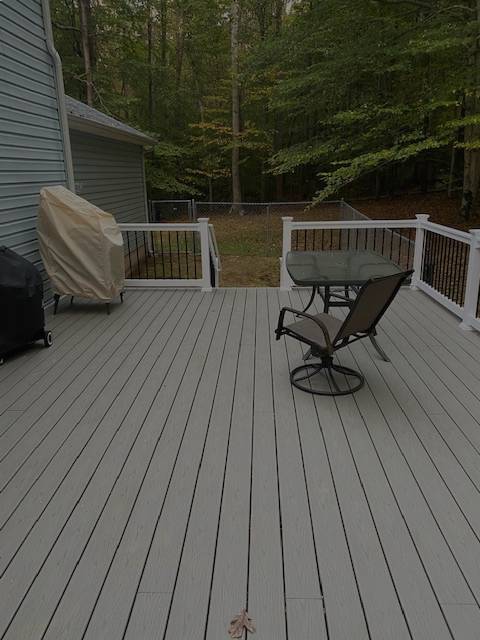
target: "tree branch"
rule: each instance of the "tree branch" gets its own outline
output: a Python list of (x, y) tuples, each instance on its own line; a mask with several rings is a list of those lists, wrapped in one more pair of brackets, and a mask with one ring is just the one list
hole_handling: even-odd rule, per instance
[(54, 21), (52, 21), (52, 24), (55, 28), (63, 30), (68, 30), (73, 31), (80, 32), (80, 29), (76, 27), (68, 25), (63, 25), (58, 23)]

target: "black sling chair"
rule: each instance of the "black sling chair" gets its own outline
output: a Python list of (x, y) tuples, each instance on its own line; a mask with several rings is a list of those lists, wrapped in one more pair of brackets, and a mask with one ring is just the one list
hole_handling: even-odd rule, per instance
[[(334, 363), (333, 356), (336, 351), (358, 340), (373, 335), (377, 324), (395, 297), (401, 286), (414, 271), (408, 271), (371, 279), (362, 286), (347, 316), (343, 321), (329, 314), (323, 313), (313, 315), (288, 307), (281, 308), (276, 335), (277, 340), (284, 335), (292, 337), (308, 345), (311, 351), (311, 356), (320, 358), (320, 362), (311, 362), (293, 369), (290, 374), (291, 383), (301, 390), (319, 395), (346, 395), (359, 390), (364, 384), (364, 377), (357, 371)], [(316, 375), (325, 373), (322, 377), (327, 383), (327, 389), (316, 389), (314, 385)], [(285, 326), (284, 321), (287, 312), (303, 319)], [(350, 378), (357, 382), (353, 387), (347, 383)], [(348, 388), (341, 388), (340, 382), (346, 383)], [(335, 376), (334, 371), (341, 375)]]

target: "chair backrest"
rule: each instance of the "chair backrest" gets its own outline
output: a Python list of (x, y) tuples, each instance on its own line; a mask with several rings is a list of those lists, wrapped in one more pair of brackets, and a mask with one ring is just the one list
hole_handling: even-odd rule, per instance
[(358, 293), (356, 300), (338, 333), (335, 339), (336, 342), (358, 333), (368, 333), (372, 331), (395, 297), (399, 289), (404, 282), (414, 271), (406, 271), (387, 276), (372, 279), (366, 282)]

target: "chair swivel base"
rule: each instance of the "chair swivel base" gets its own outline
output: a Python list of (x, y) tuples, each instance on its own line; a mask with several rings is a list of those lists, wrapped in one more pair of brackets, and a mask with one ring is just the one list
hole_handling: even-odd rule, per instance
[[(328, 396), (338, 396), (351, 394), (357, 391), (363, 387), (365, 381), (363, 376), (358, 372), (350, 368), (335, 364), (331, 358), (322, 358), (321, 362), (311, 362), (293, 369), (290, 374), (290, 378), (292, 385), (301, 390), (312, 394)], [(320, 379), (321, 376), (324, 388), (319, 388), (315, 386), (315, 381)], [(350, 378), (357, 383), (353, 386), (348, 386)], [(305, 384), (301, 383), (306, 380)], [(340, 374), (336, 376), (335, 373)]]

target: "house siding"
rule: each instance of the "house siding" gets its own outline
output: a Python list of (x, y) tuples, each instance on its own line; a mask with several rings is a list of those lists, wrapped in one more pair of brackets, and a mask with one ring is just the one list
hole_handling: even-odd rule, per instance
[(143, 166), (143, 150), (141, 146), (121, 141), (113, 140), (87, 133), (70, 129), (70, 136), (76, 188), (77, 194), (114, 215), (118, 223), (146, 222), (146, 201)]
[[(0, 5), (0, 245), (6, 245), (31, 261), (43, 271), (37, 244), (36, 224), (40, 189), (46, 185), (66, 184), (66, 171), (64, 159), (64, 149), (58, 108), (54, 66), (48, 50), (42, 8), (40, 0), (1, 0)], [(46, 297), (51, 295), (47, 286)]]

